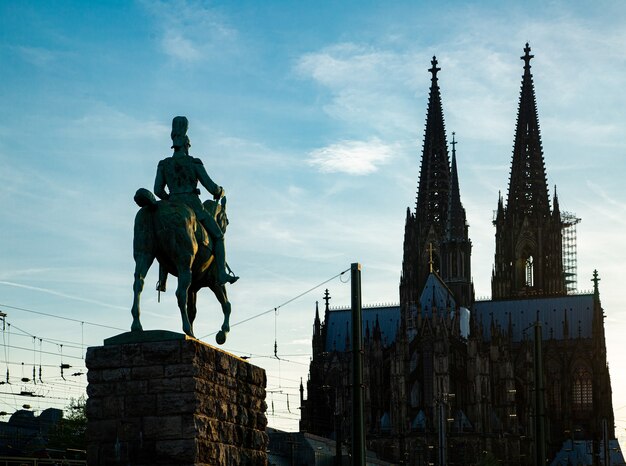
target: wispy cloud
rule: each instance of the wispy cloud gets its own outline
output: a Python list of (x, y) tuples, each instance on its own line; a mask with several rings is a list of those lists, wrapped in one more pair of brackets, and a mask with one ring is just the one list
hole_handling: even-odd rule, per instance
[(418, 63), (427, 63), (427, 54), (413, 51), (401, 52), (352, 43), (341, 43), (304, 55), (296, 62), (295, 71), (299, 76), (311, 79), (331, 91), (331, 99), (323, 108), (332, 117), (352, 125), (375, 129), (379, 134), (387, 134), (398, 130), (405, 134), (413, 130), (416, 124), (412, 110), (412, 95), (420, 88)]
[(163, 52), (173, 60), (189, 63), (198, 62), (216, 55), (235, 42), (238, 33), (228, 22), (226, 18), (215, 9), (208, 7), (203, 1), (179, 0), (174, 2), (142, 2), (145, 8), (155, 17), (162, 32), (161, 44)]
[(318, 168), (321, 172), (330, 173), (344, 173), (352, 175), (365, 175), (370, 174), (378, 170), (378, 166), (387, 162), (392, 155), (393, 151), (392, 146), (383, 143), (377, 137), (366, 141), (344, 140), (325, 147), (313, 150), (309, 154), (309, 164)]
[(407, 66), (409, 56), (393, 51), (352, 43), (340, 43), (325, 48), (317, 52), (306, 54), (299, 59), (296, 66), (298, 71), (304, 75), (308, 75), (320, 83), (332, 88), (338, 89), (348, 86), (365, 86), (388, 87), (392, 82), (403, 81), (408, 85), (411, 80), (410, 71), (414, 71), (414, 66)]
[(103, 138), (110, 141), (118, 141), (125, 144), (129, 140), (141, 140), (145, 145), (145, 140), (159, 140), (164, 137), (168, 138), (170, 130), (168, 122), (149, 120), (142, 120), (109, 105), (102, 103), (95, 103), (85, 114), (73, 121), (65, 128), (60, 129), (63, 134), (91, 141)]
[(120, 306), (112, 305), (108, 303), (78, 296), (60, 292), (53, 290), (45, 288), (27, 285), (8, 281), (0, 281), (0, 285), (8, 286), (18, 288), (45, 293), (56, 296), (72, 300), (82, 302), (93, 304), (109, 308), (121, 310), (127, 310), (127, 308)]
[(21, 46), (10, 47), (15, 51), (27, 62), (39, 67), (47, 65), (58, 58), (58, 53), (52, 50), (43, 47)]
[(626, 202), (621, 199), (621, 193), (610, 193), (598, 184), (588, 180), (586, 185), (595, 196), (591, 197), (594, 200), (591, 202), (584, 198), (583, 202), (591, 211), (596, 213), (598, 217), (609, 221), (614, 225), (619, 225), (626, 226)]
[(162, 42), (163, 50), (168, 55), (179, 60), (189, 62), (197, 61), (203, 56), (199, 49), (199, 45), (195, 44), (191, 39), (187, 38), (179, 31), (171, 30), (166, 30)]

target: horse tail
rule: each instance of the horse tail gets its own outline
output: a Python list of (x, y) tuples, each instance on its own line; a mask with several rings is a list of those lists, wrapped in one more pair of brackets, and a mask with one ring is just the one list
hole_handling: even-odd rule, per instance
[(157, 205), (157, 201), (153, 193), (148, 190), (144, 188), (139, 188), (136, 192), (134, 199), (138, 206), (143, 207), (155, 208)]
[(153, 220), (154, 209), (147, 206), (138, 211), (135, 218), (134, 231), (133, 248), (135, 257), (142, 254), (149, 254), (153, 253), (156, 244)]

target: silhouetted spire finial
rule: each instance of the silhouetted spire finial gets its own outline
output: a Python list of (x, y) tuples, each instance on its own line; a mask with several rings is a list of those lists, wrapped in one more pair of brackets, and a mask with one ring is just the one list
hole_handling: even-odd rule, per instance
[(328, 312), (329, 310), (329, 304), (331, 297), (328, 289), (326, 289), (324, 295), (325, 307), (325, 311)]
[(524, 68), (525, 72), (530, 72), (530, 60), (535, 56), (530, 54), (531, 48), (529, 47), (529, 43), (527, 42), (524, 49), (525, 55), (519, 58), (525, 61), (525, 63)]
[(428, 71), (432, 73), (432, 78), (433, 80), (437, 80), (437, 73), (442, 69), (436, 66), (438, 63), (436, 57), (437, 56), (433, 56), (431, 63), (432, 66)]
[(593, 277), (591, 281), (594, 283), (594, 293), (597, 297), (599, 294), (599, 288), (598, 284), (600, 280), (597, 269), (596, 271), (595, 269), (593, 272)]

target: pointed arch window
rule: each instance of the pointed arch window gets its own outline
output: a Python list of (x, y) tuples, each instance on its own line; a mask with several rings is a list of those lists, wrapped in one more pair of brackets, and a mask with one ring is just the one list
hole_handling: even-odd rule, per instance
[(533, 287), (534, 285), (534, 260), (532, 255), (530, 255), (526, 258), (525, 265), (525, 285), (528, 287)]
[(575, 411), (588, 411), (592, 409), (593, 405), (593, 392), (592, 377), (590, 372), (586, 366), (582, 365), (578, 365), (574, 370), (572, 384), (572, 406)]

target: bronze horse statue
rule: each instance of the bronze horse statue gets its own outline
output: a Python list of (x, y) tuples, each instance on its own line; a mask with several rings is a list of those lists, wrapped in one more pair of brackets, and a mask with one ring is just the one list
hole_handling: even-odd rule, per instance
[[(210, 288), (221, 305), (225, 320), (216, 336), (217, 344), (223, 344), (229, 331), (229, 321), (231, 306), (228, 300), (225, 286), (218, 283), (217, 274), (210, 238), (190, 207), (182, 203), (167, 201), (158, 201), (148, 189), (140, 188), (133, 199), (141, 208), (135, 218), (133, 247), (135, 266), (133, 291), (134, 297), (131, 313), (133, 317), (131, 331), (141, 331), (140, 314), (140, 296), (143, 289), (145, 277), (155, 258), (164, 270), (178, 278), (176, 296), (182, 319), (182, 326), (185, 334), (194, 337), (193, 323), (197, 313), (196, 304), (197, 292), (204, 287)], [(212, 213), (223, 232), (228, 222), (225, 210), (225, 197), (220, 203), (210, 200), (204, 203), (205, 209)]]

